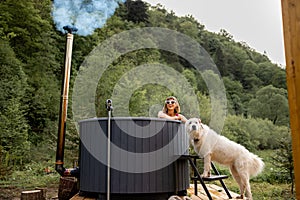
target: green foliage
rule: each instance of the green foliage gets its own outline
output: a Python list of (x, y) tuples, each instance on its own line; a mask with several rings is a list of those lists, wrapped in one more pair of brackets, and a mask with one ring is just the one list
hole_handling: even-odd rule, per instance
[(15, 36), (10, 39), (10, 43), (14, 48), (16, 55), (23, 61), (28, 61), (34, 54), (39, 52), (39, 50), (43, 48), (42, 40), (43, 42), (42, 34), (51, 28), (50, 23), (43, 19), (41, 17), (38, 10), (34, 8), (34, 1), (16, 0), (9, 0), (2, 3), (3, 8), (2, 12), (3, 12), (9, 16), (2, 21), (7, 25), (3, 32), (6, 34), (14, 34)]
[(27, 109), (26, 105), (24, 105), (23, 99), (25, 95), (25, 91), (27, 87), (26, 82), (26, 76), (23, 71), (22, 66), (10, 47), (8, 42), (0, 39), (0, 61), (1, 65), (0, 70), (0, 89), (1, 93), (0, 102), (0, 127), (1, 135), (0, 133), (1, 167), (8, 169), (12, 166), (16, 168), (21, 165), (26, 161), (30, 143), (28, 141), (28, 126), (25, 117), (25, 113)]
[(256, 73), (257, 77), (259, 77), (261, 81), (262, 81), (264, 86), (271, 85), (272, 85), (278, 88), (282, 88), (286, 89), (286, 79), (285, 72), (284, 70), (279, 68), (280, 67), (274, 68), (274, 66), (269, 62), (263, 62), (258, 64), (258, 70)]
[(226, 89), (226, 94), (228, 102), (228, 109), (230, 114), (236, 114), (238, 115), (243, 114), (245, 109), (242, 101), (243, 93), (243, 87), (241, 83), (237, 81), (233, 81), (228, 77), (224, 77), (223, 79), (224, 85)]
[(203, 30), (203, 26), (197, 22), (195, 18), (189, 15), (187, 16), (182, 17), (178, 20), (179, 22), (177, 29), (178, 31), (187, 35), (194, 39), (198, 39), (198, 37), (200, 33), (201, 30)]
[(288, 125), (289, 121), (288, 103), (287, 96), (287, 92), (286, 90), (282, 88), (280, 89), (275, 87), (271, 85), (268, 86), (264, 87), (263, 87), (256, 92), (255, 98), (251, 99), (248, 106), (248, 112), (251, 116), (266, 119), (264, 118), (271, 120), (274, 124), (279, 125)]
[(1, 160), (0, 165), (0, 180), (2, 180), (9, 179), (7, 178), (11, 175), (12, 171), (12, 167), (7, 161), (6, 154), (7, 154), (3, 149), (2, 144), (0, 147), (0, 162)]
[(131, 22), (137, 23), (144, 22), (145, 24), (148, 20), (148, 13), (147, 15), (148, 6), (146, 3), (140, 0), (127, 0), (122, 6), (124, 11), (121, 13), (122, 15), (123, 20), (133, 21)]
[(171, 96), (172, 94), (168, 89), (162, 86), (154, 84), (148, 84), (150, 85), (146, 85), (139, 89), (135, 91), (130, 100), (129, 105), (129, 112), (131, 116), (140, 116), (153, 117), (157, 117), (158, 111), (160, 111), (163, 107), (162, 103), (166, 97), (167, 94), (167, 96)]
[(96, 106), (97, 104), (97, 116), (102, 117), (106, 116), (105, 105), (105, 103), (106, 99), (110, 99), (113, 91), (114, 86), (116, 85), (118, 81), (124, 73), (128, 70), (132, 68), (131, 66), (110, 66), (112, 67), (108, 67), (99, 81), (99, 85), (97, 89)]
[(199, 117), (200, 117), (202, 122), (206, 124), (208, 124), (210, 120), (211, 116), (211, 103), (209, 97), (199, 92), (197, 92), (197, 95), (199, 103), (199, 112), (200, 110)]
[(197, 88), (197, 79), (194, 73), (189, 69), (185, 69), (182, 73), (188, 81), (193, 87), (196, 91)]
[[(53, 163), (51, 162), (44, 162), (41, 161), (37, 162), (31, 162), (30, 164), (26, 164), (22, 170), (18, 170), (14, 171), (10, 177), (10, 178), (5, 181), (0, 181), (0, 186), (13, 187), (18, 187), (24, 189), (30, 189), (38, 187), (46, 187), (51, 185), (55, 185), (59, 179), (59, 174), (55, 172), (54, 168), (52, 167)], [(9, 185), (5, 184), (9, 183)]]
[(246, 90), (255, 91), (262, 86), (262, 82), (256, 75), (256, 71), (257, 73), (258, 67), (256, 63), (255, 63), (251, 60), (246, 60), (242, 68), (242, 73), (244, 77), (243, 78), (241, 81), (242, 85), (243, 83), (243, 88)]
[(278, 139), (279, 141), (280, 146), (273, 154), (272, 158), (272, 162), (275, 167), (274, 170), (274, 174), (275, 172), (277, 176), (276, 180), (282, 183), (286, 182), (288, 183), (292, 183), (292, 187), (291, 191), (293, 191), (294, 181), (294, 173), (293, 162), (292, 149), (291, 138), (290, 134), (286, 137), (284, 137), (280, 139)]
[(239, 116), (229, 115), (226, 119), (224, 128), (222, 132), (225, 136), (232, 140), (237, 142), (237, 143), (241, 144), (251, 151), (255, 151), (259, 149), (276, 149), (280, 147), (280, 143), (273, 138), (288, 137), (288, 128), (283, 126), (281, 127), (272, 124), (270, 121), (266, 120), (251, 118), (246, 118)]

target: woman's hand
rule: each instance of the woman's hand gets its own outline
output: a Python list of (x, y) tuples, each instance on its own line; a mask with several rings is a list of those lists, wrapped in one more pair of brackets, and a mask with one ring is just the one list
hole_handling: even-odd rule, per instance
[(183, 115), (179, 114), (178, 114), (175, 116), (175, 120), (179, 120), (183, 122), (184, 124), (187, 120)]
[(181, 116), (179, 115), (177, 115), (173, 117), (175, 118), (173, 119), (177, 120), (181, 120)]

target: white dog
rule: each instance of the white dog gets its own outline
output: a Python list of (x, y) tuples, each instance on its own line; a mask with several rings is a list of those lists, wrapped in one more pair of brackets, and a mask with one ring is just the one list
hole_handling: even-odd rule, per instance
[(190, 142), (194, 148), (195, 152), (202, 158), (204, 158), (204, 171), (202, 176), (209, 177), (210, 173), (211, 161), (216, 161), (216, 162), (229, 167), (232, 175), (238, 184), (240, 189), (240, 196), (237, 198), (243, 199), (244, 195), (250, 199), (252, 199), (252, 195), (249, 181), (251, 176), (255, 176), (262, 172), (264, 165), (263, 161), (256, 155), (250, 152), (243, 146), (232, 141), (225, 137), (218, 134), (211, 129), (205, 125), (201, 123), (200, 119), (195, 118), (191, 118), (185, 123), (186, 131), (189, 135)]

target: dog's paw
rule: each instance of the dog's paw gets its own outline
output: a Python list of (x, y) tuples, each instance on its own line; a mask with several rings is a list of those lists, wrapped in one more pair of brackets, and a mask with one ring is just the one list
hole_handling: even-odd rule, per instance
[(211, 175), (211, 173), (209, 172), (202, 172), (204, 173), (200, 176), (203, 177), (210, 177)]
[(241, 196), (237, 196), (236, 199), (244, 199), (243, 195), (239, 195)]
[(202, 174), (201, 177), (202, 178), (209, 178), (211, 176)]
[(204, 178), (210, 177), (210, 173), (204, 173), (200, 176)]

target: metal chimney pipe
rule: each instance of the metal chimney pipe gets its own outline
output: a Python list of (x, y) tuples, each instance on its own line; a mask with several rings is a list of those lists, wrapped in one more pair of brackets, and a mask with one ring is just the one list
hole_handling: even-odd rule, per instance
[(58, 129), (57, 147), (56, 156), (56, 164), (55, 168), (58, 173), (62, 176), (63, 176), (66, 169), (63, 167), (64, 161), (64, 156), (65, 136), (66, 128), (67, 112), (68, 102), (69, 84), (70, 80), (71, 64), (72, 51), (73, 41), (73, 36), (72, 31), (76, 30), (69, 27), (71, 26), (67, 26), (63, 28), (67, 31), (68, 31), (66, 39), (66, 43), (64, 73), (62, 83), (61, 94), (61, 98)]

